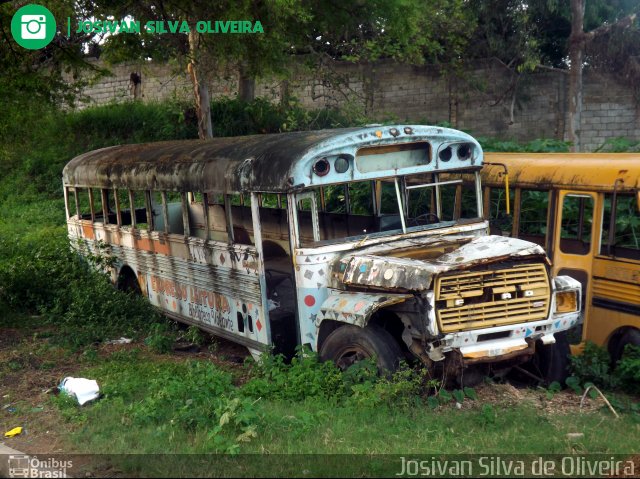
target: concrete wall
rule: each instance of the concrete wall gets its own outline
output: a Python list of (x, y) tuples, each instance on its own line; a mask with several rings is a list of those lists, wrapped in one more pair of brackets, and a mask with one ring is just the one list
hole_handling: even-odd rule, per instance
[[(435, 66), (415, 67), (388, 62), (366, 65), (336, 63), (320, 66), (315, 71), (299, 70), (286, 80), (260, 80), (256, 86), (256, 95), (278, 102), (286, 91), (305, 107), (352, 106), (365, 111), (369, 117), (380, 119), (388, 118), (421, 123), (449, 122), (454, 127), (466, 130), (477, 136), (493, 136), (505, 139), (531, 140), (537, 138), (565, 138), (567, 76), (563, 72), (549, 71), (516, 76), (497, 60), (487, 60), (470, 65), (457, 75), (446, 76)], [(606, 139), (621, 136), (636, 140), (640, 139), (640, 103), (634, 96), (630, 87), (621, 83), (611, 76), (586, 72), (582, 121), (583, 150), (588, 151), (598, 148)], [(191, 99), (192, 89), (187, 73), (175, 67), (163, 64), (132, 64), (109, 67), (113, 75), (94, 82), (82, 91), (91, 104), (130, 100), (133, 96), (129, 80), (131, 72), (141, 72), (143, 100), (158, 100), (170, 98)], [(231, 71), (209, 85), (212, 98), (236, 96), (238, 89), (238, 75)]]

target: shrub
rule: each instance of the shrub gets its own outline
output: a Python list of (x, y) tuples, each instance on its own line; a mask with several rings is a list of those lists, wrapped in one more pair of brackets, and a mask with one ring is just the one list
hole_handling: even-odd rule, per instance
[(570, 357), (572, 372), (582, 383), (592, 382), (597, 386), (610, 389), (617, 385), (617, 379), (611, 374), (610, 365), (610, 358), (606, 349), (598, 346), (591, 342), (587, 342), (583, 352), (579, 355)]
[(494, 138), (482, 137), (476, 137), (485, 151), (496, 152), (569, 152), (570, 143), (565, 141), (553, 139), (537, 139), (527, 142), (520, 142), (513, 140), (502, 140)]
[(131, 296), (115, 289), (104, 274), (94, 271), (86, 261), (70, 249), (66, 237), (58, 236), (37, 244), (34, 250), (29, 243), (19, 241), (8, 245), (0, 239), (0, 252), (7, 252), (6, 258), (0, 262), (0, 301), (14, 310), (42, 314), (46, 320), (57, 327), (56, 341), (72, 346), (78, 347), (123, 335), (129, 336), (141, 334), (156, 322), (167, 322), (152, 307), (145, 298)]
[(332, 362), (320, 362), (316, 354), (306, 350), (300, 349), (289, 365), (286, 363), (282, 355), (263, 355), (253, 367), (252, 377), (242, 389), (249, 397), (267, 397), (276, 399), (295, 400), (302, 400), (308, 397), (334, 398), (344, 395), (344, 387), (342, 373)]
[(615, 374), (616, 380), (622, 389), (633, 394), (640, 394), (640, 346), (636, 346), (628, 344), (625, 348), (622, 358), (618, 363), (615, 370)]

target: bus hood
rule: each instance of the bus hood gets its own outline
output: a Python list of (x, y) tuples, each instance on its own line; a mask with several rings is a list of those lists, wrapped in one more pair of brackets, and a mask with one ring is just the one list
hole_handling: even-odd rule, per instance
[(486, 236), (474, 238), (469, 241), (469, 237), (452, 236), (439, 239), (437, 249), (441, 251), (449, 251), (434, 258), (424, 259), (425, 251), (424, 245), (415, 248), (415, 255), (411, 249), (403, 250), (403, 257), (392, 256), (398, 251), (399, 243), (386, 245), (386, 250), (372, 251), (370, 255), (365, 251), (359, 254), (350, 254), (343, 257), (336, 263), (333, 276), (338, 279), (345, 285), (389, 290), (424, 291), (430, 289), (432, 280), (436, 275), (453, 270), (464, 270), (478, 265), (502, 262), (510, 258), (517, 259), (535, 257), (549, 263), (544, 251), (539, 245), (518, 239), (499, 236)]

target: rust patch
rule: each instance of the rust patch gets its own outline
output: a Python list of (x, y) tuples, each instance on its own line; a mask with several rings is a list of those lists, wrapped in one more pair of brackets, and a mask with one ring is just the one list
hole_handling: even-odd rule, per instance
[(168, 242), (158, 240), (154, 240), (149, 238), (134, 238), (134, 248), (137, 249), (155, 253), (169, 255), (170, 251), (170, 247)]
[(95, 233), (94, 228), (92, 224), (87, 224), (83, 223), (82, 225), (82, 229), (83, 235), (86, 239), (94, 240), (95, 238)]

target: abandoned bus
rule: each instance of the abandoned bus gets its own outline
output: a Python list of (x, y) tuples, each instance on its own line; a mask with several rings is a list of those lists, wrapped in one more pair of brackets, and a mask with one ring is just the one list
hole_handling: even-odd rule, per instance
[(475, 365), (504, 366), (531, 358), (537, 346), (546, 352), (557, 350), (556, 336), (579, 321), (580, 283), (568, 277), (551, 277), (546, 255), (540, 245), (513, 238), (488, 235), (488, 223), (484, 221), (480, 174), (484, 158), (480, 145), (469, 135), (446, 128), (401, 125), (156, 143), (110, 147), (80, 155), (67, 164), (63, 173), (69, 237), (83, 251), (110, 255), (112, 280), (121, 288), (137, 289), (168, 316), (245, 345), (255, 354), (270, 348), (290, 356), (298, 345), (305, 345), (344, 368), (363, 358), (375, 357), (380, 369), (394, 370), (400, 358), (417, 358), (427, 365), (457, 373), (478, 371)]
[[(485, 190), (485, 214), (505, 235), (530, 241), (544, 247), (553, 263), (552, 272), (559, 275), (569, 275), (582, 282), (584, 319), (582, 338), (607, 347), (614, 363), (620, 358), (627, 344), (640, 345), (640, 154), (569, 154), (489, 153), (483, 175)], [(507, 198), (503, 187), (505, 170), (513, 189), (508, 198), (513, 207), (513, 216), (505, 215)]]

